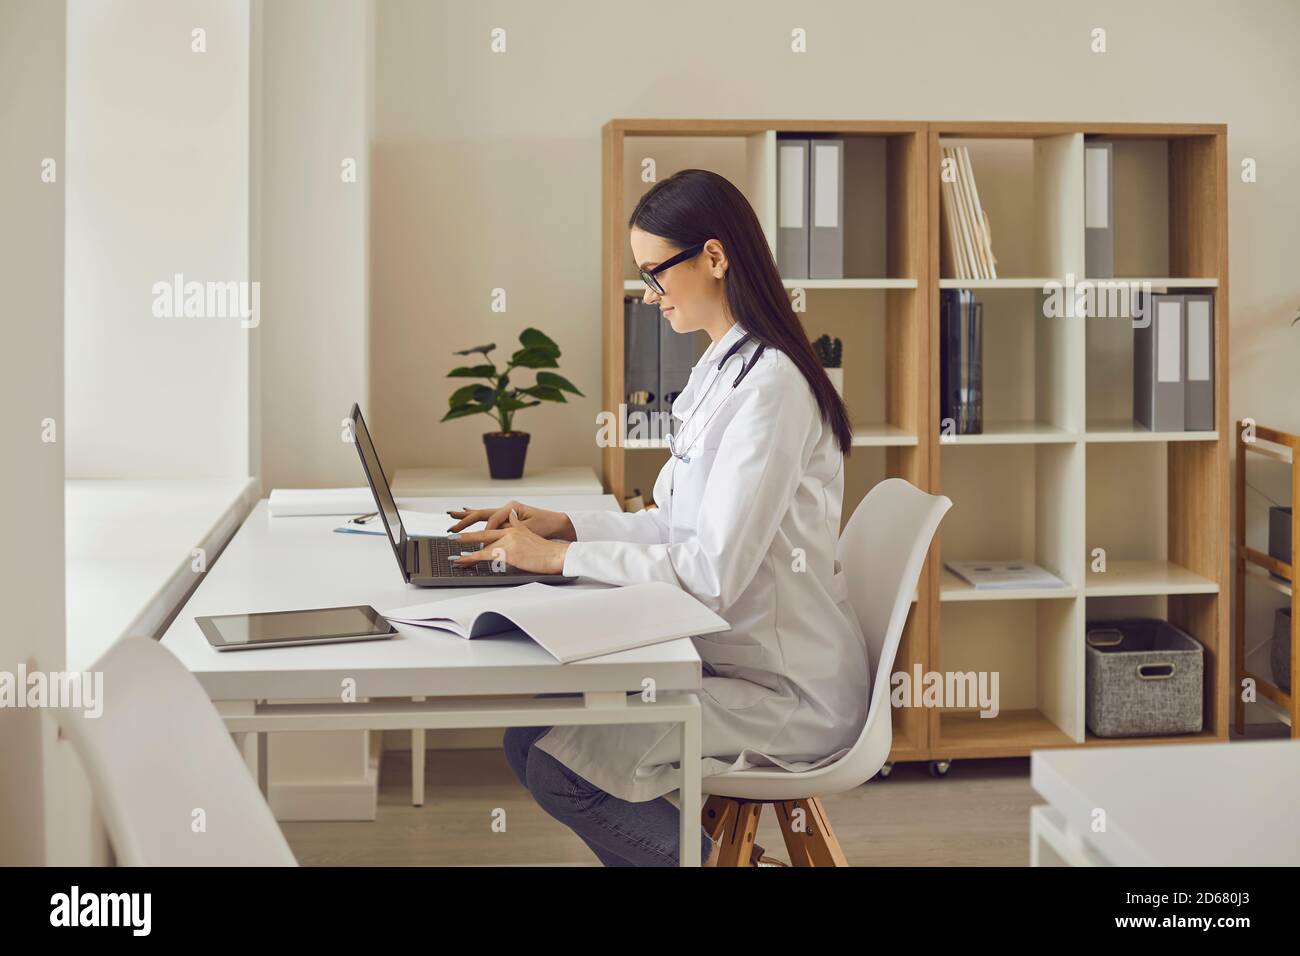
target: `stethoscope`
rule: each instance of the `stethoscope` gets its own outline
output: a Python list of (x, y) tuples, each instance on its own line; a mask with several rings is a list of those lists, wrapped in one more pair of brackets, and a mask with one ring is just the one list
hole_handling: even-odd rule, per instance
[[(695, 436), (682, 452), (677, 451), (674, 433), (667, 433), (666, 440), (674, 463), (670, 483), (670, 509), (675, 486), (676, 461), (689, 464), (691, 459), (688, 453), (705, 433), (710, 422), (750, 371), (766, 348), (762, 342), (748, 359), (742, 357), (742, 368), (725, 397), (716, 404), (701, 428), (696, 431)], [(727, 363), (754, 335), (747, 332), (731, 346), (715, 367), (700, 397), (696, 402), (687, 418), (682, 420), (683, 430), (695, 416), (705, 399), (711, 392)], [(669, 529), (669, 544), (672, 545), (672, 519), (670, 510), (668, 523)]]

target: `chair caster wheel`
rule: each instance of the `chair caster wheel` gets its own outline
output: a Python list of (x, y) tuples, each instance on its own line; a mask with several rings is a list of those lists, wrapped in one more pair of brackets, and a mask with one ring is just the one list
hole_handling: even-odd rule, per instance
[(892, 773), (894, 766), (892, 762), (885, 762), (879, 769), (877, 772), (876, 777), (881, 780), (888, 779)]
[(936, 778), (946, 776), (951, 766), (951, 760), (930, 760), (928, 766), (929, 772), (931, 776)]

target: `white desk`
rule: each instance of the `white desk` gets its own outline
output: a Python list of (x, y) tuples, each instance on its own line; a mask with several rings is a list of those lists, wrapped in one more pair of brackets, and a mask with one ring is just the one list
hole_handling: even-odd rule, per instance
[[(681, 724), (683, 763), (681, 864), (699, 866), (700, 712), (695, 692), (701, 685), (701, 663), (689, 638), (562, 666), (529, 639), (505, 637), (465, 640), (450, 634), (397, 624), (400, 637), (386, 641), (219, 653), (210, 647), (194, 622), (195, 615), (281, 610), (366, 603), (381, 610), (466, 593), (466, 589), (418, 589), (404, 585), (388, 542), (381, 537), (332, 533), (337, 517), (270, 518), (265, 499), (257, 506), (164, 635), (163, 642), (198, 678), (250, 760), (256, 762), (259, 782), (266, 790), (266, 732), (296, 731), (415, 729), (668, 722)], [(528, 502), (551, 509), (616, 508), (612, 496), (525, 497)], [(403, 509), (438, 512), (464, 504), (479, 507), (500, 503), (494, 498), (400, 500)], [(657, 686), (655, 704), (626, 694), (640, 691), (647, 677)], [(578, 697), (535, 699), (544, 692), (582, 695)], [(358, 702), (343, 702), (349, 690)], [(601, 586), (587, 581), (572, 586)]]
[[(1300, 815), (1295, 807), (1300, 794), (1300, 741), (1280, 740), (1043, 750), (1031, 754), (1031, 785), (1049, 804), (1031, 809), (1031, 865), (1049, 864), (1143, 866), (1294, 866), (1300, 863)], [(1104, 811), (1105, 832), (1094, 832), (1093, 821), (1098, 810)]]
[[(486, 460), (478, 467), (446, 467), (397, 470), (390, 483), (394, 496), (428, 497), (492, 496), (498, 504), (523, 495), (575, 496), (603, 494), (603, 488), (593, 469), (587, 466), (560, 466), (545, 468), (526, 468), (520, 479), (492, 479), (489, 475)], [(458, 502), (455, 507), (467, 502)]]

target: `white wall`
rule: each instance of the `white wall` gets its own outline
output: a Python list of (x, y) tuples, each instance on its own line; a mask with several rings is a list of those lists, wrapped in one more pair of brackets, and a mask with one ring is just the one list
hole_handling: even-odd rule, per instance
[[(1294, 237), (1300, 210), (1300, 127), (1294, 120), (1300, 85), (1300, 4), (1287, 0), (1235, 4), (1212, 0), (1093, 0), (1054, 4), (1033, 0), (791, 4), (783, 0), (750, 0), (742, 5), (669, 0), (651, 5), (598, 2), (461, 4), (379, 0), (377, 19), (376, 132), (372, 235), (372, 348), (374, 427), (387, 466), (410, 466), (444, 456), (457, 464), (480, 465), (485, 417), (438, 424), (453, 384), (442, 377), (454, 360), (449, 351), (492, 340), (507, 344), (526, 324), (537, 323), (564, 347), (563, 372), (589, 395), (566, 406), (544, 406), (519, 415), (518, 426), (534, 433), (529, 461), (599, 464), (592, 427), (600, 386), (600, 129), (612, 117), (811, 118), (1226, 122), (1229, 128), (1229, 169), (1235, 173), (1243, 156), (1259, 161), (1259, 182), (1229, 178), (1231, 277), (1231, 414), (1300, 431), (1300, 391), (1294, 371), (1300, 352), (1300, 328), (1287, 327), (1300, 300)], [(490, 289), (508, 288), (507, 314), (489, 311)], [(808, 54), (790, 53), (790, 30), (807, 30)], [(507, 53), (490, 53), (490, 30), (507, 30)], [(1092, 28), (1107, 29), (1107, 53), (1090, 52)]]
[[(6, 409), (1, 428), (7, 457), (0, 471), (0, 499), (11, 503), (0, 553), (0, 594), (6, 607), (23, 607), (24, 626), (8, 621), (0, 631), (0, 669), (14, 674), (19, 666), (34, 658), (43, 670), (62, 670), (64, 633), (63, 471), (64, 467), (63, 354), (64, 130), (64, 5), (46, 0), (6, 0), (0, 7), (0, 169), (0, 284), (4, 291), (5, 348), (0, 349), (0, 401)], [(46, 822), (58, 819), (51, 809), (58, 779), (49, 728), (36, 710), (0, 708), (0, 866), (39, 865), (45, 861)], [(56, 181), (42, 182), (42, 163), (53, 159)], [(57, 442), (42, 441), (45, 419), (53, 420)]]
[[(69, 477), (205, 477), (249, 475), (248, 356), (250, 331), (236, 318), (160, 318), (153, 315), (154, 283), (182, 274), (187, 282), (246, 282), (249, 278), (249, 0), (69, 0), (67, 24), (67, 158), (66, 337), (67, 473)], [(206, 52), (193, 52), (192, 30), (206, 30)]]
[[(366, 0), (276, 0), (261, 5), (259, 109), (260, 189), (260, 271), (264, 319), (259, 333), (263, 488), (364, 484), (353, 447), (341, 440), (342, 421), (355, 401), (368, 405), (369, 345), (369, 214), (373, 4)], [(355, 181), (344, 181), (344, 160), (355, 161)]]

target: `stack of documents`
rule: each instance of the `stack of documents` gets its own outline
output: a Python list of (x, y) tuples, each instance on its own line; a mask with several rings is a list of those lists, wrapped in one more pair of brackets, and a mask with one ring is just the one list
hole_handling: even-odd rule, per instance
[(447, 631), (467, 639), (519, 631), (530, 637), (562, 664), (692, 636), (729, 630), (730, 624), (680, 588), (660, 582), (613, 588), (584, 588), (548, 585), (535, 582), (517, 587), (487, 590), (474, 594), (395, 609), (383, 614), (389, 621)]
[(941, 275), (959, 279), (997, 279), (996, 262), (991, 246), (991, 233), (987, 217), (982, 209), (967, 146), (942, 147), (941, 196)]
[(978, 590), (990, 590), (1036, 588), (1062, 588), (1068, 586), (1062, 579), (1032, 562), (1016, 561), (994, 561), (990, 562), (968, 561), (948, 561), (944, 566)]
[(273, 489), (270, 496), (269, 509), (272, 517), (330, 515), (358, 515), (375, 510), (375, 501), (369, 487), (355, 488), (313, 489)]

